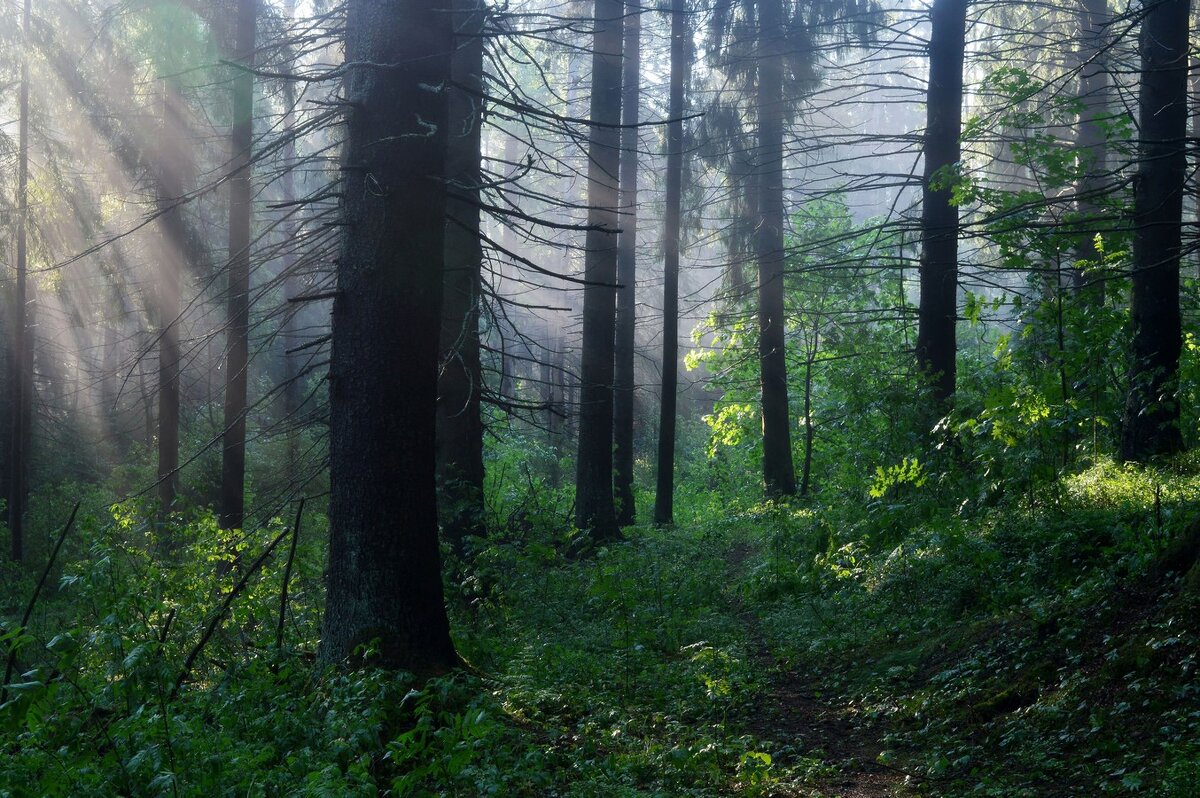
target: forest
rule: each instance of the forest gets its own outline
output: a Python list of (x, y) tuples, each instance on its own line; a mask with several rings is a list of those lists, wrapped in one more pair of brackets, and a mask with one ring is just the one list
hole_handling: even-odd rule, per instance
[(0, 796), (444, 796), (926, 798), (965, 796), (1200, 796), (1200, 46), (1187, 0), (10, 0), (0, 17)]

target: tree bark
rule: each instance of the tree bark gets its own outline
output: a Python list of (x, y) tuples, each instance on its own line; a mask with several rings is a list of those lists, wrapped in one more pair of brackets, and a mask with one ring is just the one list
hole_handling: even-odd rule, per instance
[(627, 526), (636, 522), (636, 510), (633, 486), (634, 452), (634, 359), (636, 316), (636, 251), (638, 215), (637, 211), (638, 131), (640, 91), (640, 48), (641, 12), (630, 7), (624, 29), (622, 122), (620, 168), (620, 234), (618, 240), (617, 281), (620, 286), (617, 296), (614, 427), (614, 491), (618, 525)]
[(610, 540), (619, 536), (613, 497), (613, 406), (617, 244), (615, 235), (619, 227), (617, 212), (620, 148), (622, 17), (625, 8), (622, 0), (596, 0), (594, 6), (594, 30), (591, 104), (588, 155), (588, 229), (586, 234), (584, 274), (589, 283), (584, 290), (580, 384), (580, 407), (576, 486), (576, 525), (589, 531), (595, 540)]
[(672, 0), (669, 12), (671, 16), (670, 77), (667, 136), (666, 189), (664, 216), (664, 282), (660, 412), (654, 521), (661, 526), (673, 523), (674, 466), (678, 388), (678, 285), (680, 249), (683, 163), (683, 124), (689, 29), (684, 0)]
[(348, 65), (342, 93), (348, 106), (343, 162), (343, 233), (332, 317), (332, 347), (330, 369), (330, 546), (327, 573), (327, 596), (319, 656), (326, 662), (342, 661), (369, 645), (378, 664), (424, 675), (445, 672), (457, 664), (444, 605), (437, 523), (435, 428), (446, 209), (445, 164), (448, 122), (446, 91), (453, 48), (452, 16), (448, 8), (414, 0), (352, 0), (347, 4), (345, 59)]
[(453, 82), (473, 89), (474, 95), (458, 88), (449, 90), (449, 125), (446, 170), (449, 188), (445, 237), (445, 274), (440, 351), (441, 363), (438, 406), (438, 480), (441, 491), (439, 500), (443, 535), (461, 555), (466, 537), (484, 535), (483, 510), (484, 471), (483, 456), (483, 426), (481, 416), (482, 374), (479, 335), (482, 257), (479, 202), (482, 106), (477, 94), (482, 92), (484, 10), (479, 0), (454, 0), (455, 50), (451, 66)]
[(1156, 456), (1176, 453), (1185, 448), (1179, 424), (1178, 369), (1182, 343), (1179, 286), (1183, 200), (1186, 178), (1187, 88), (1190, 0), (1157, 0), (1149, 9), (1142, 23), (1140, 42), (1142, 78), (1139, 93), (1140, 146), (1138, 171), (1135, 181), (1131, 314), (1133, 335), (1129, 371), (1129, 386), (1122, 429), (1121, 452), (1123, 459), (1145, 463)]
[(952, 200), (949, 170), (960, 160), (960, 145), (967, 0), (934, 0), (932, 7), (926, 129), (924, 139), (924, 161), (921, 227), (920, 296), (916, 358), (941, 411), (948, 407), (956, 388), (956, 344), (959, 214)]
[(783, 91), (783, 17), (781, 0), (763, 0), (759, 3), (758, 78), (757, 100), (758, 126), (759, 221), (756, 237), (759, 283), (758, 299), (760, 375), (762, 401), (763, 469), (766, 496), (770, 498), (792, 495), (797, 491), (791, 447), (786, 358), (785, 271), (783, 180), (783, 129), (785, 101)]
[(251, 231), (253, 210), (251, 152), (253, 137), (254, 54), (256, 46), (256, 0), (238, 0), (234, 53), (234, 60), (245, 68), (234, 70), (232, 89), (233, 126), (230, 141), (231, 176), (230, 180), (227, 345), (225, 375), (223, 447), (219, 522), (224, 529), (241, 529), (244, 521), (246, 422), (249, 353), (249, 299)]

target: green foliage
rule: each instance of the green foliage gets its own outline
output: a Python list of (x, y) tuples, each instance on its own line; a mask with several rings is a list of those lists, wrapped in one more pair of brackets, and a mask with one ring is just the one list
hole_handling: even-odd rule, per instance
[(817, 673), (822, 684), (884, 725), (887, 761), (915, 775), (923, 795), (1188, 794), (1195, 771), (1195, 735), (1200, 732), (1200, 698), (1194, 684), (1195, 652), (1200, 635), (1194, 612), (1195, 596), (1175, 583), (1155, 583), (1153, 564), (1167, 541), (1182, 533), (1200, 505), (1194, 465), (1182, 459), (1169, 471), (1137, 469), (1105, 461), (1062, 482), (1053, 505), (1032, 509), (1013, 502), (972, 514), (931, 511), (894, 546), (886, 522), (866, 508), (834, 507), (832, 519), (808, 513), (768, 525), (760, 556), (748, 566), (744, 590), (762, 621), (772, 648), (797, 670)]
[[(820, 490), (857, 492), (864, 476), (919, 452), (920, 402), (915, 400), (906, 325), (892, 308), (906, 305), (904, 275), (895, 262), (900, 242), (871, 220), (856, 225), (844, 200), (836, 197), (803, 204), (793, 215), (786, 287), (790, 415), (800, 429), (792, 435), (795, 462), (803, 462), (804, 427), (810, 420), (814, 431), (813, 480)], [(759, 493), (761, 454), (756, 318), (748, 302), (713, 313), (692, 332), (697, 346), (686, 358), (688, 369), (705, 369), (711, 386), (722, 392), (713, 413), (705, 417), (711, 431), (707, 452), (716, 479), (713, 486), (737, 502), (737, 497)], [(805, 416), (805, 385), (810, 386), (809, 418)]]

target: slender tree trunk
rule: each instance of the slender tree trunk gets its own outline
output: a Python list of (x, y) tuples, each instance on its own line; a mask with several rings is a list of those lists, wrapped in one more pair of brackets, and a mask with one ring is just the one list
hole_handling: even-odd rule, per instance
[(953, 203), (949, 172), (960, 159), (960, 144), (967, 0), (932, 0), (926, 130), (924, 140), (924, 165), (921, 227), (923, 243), (920, 262), (920, 299), (916, 348), (918, 364), (928, 380), (935, 400), (943, 409), (948, 406), (956, 387), (956, 343), (959, 215)]
[(249, 300), (251, 231), (253, 210), (251, 152), (253, 137), (254, 54), (256, 46), (256, 0), (238, 0), (234, 53), (235, 61), (246, 68), (235, 70), (232, 87), (233, 125), (231, 139), (231, 179), (230, 183), (227, 345), (225, 375), (223, 452), (220, 498), (220, 525), (227, 529), (241, 529), (244, 519), (246, 421), (249, 353)]
[[(1191, 91), (1191, 134), (1194, 140), (1200, 141), (1200, 59), (1193, 58), (1190, 75)], [(1200, 154), (1194, 156), (1192, 169), (1193, 177), (1193, 229), (1200, 230)], [(1193, 255), (1196, 259), (1194, 279), (1200, 280), (1200, 250)]]
[(671, 16), (670, 77), (667, 136), (666, 189), (664, 216), (664, 282), (660, 412), (654, 521), (661, 526), (673, 523), (674, 466), (678, 389), (678, 287), (680, 250), (683, 164), (683, 124), (689, 31), (684, 0), (672, 0), (669, 12)]
[(566, 383), (564, 357), (565, 344), (561, 338), (555, 338), (553, 344), (553, 354), (549, 410), (547, 424), (550, 454), (552, 458), (549, 477), (551, 486), (557, 489), (561, 482), (561, 471), (560, 462), (563, 445), (563, 431), (568, 410), (566, 398)]
[(763, 468), (766, 495), (770, 498), (792, 495), (797, 491), (792, 457), (789, 415), (786, 353), (785, 272), (783, 186), (783, 133), (784, 111), (783, 77), (782, 0), (762, 0), (759, 5), (758, 122), (759, 223), (756, 238), (759, 279), (758, 311), (760, 335), (759, 347), (762, 402)]
[[(285, 255), (282, 270), (284, 275), (285, 315), (281, 336), (283, 347), (285, 382), (283, 393), (284, 424), (287, 431), (287, 465), (289, 482), (295, 483), (299, 476), (298, 471), (300, 418), (305, 400), (303, 378), (302, 353), (296, 349), (300, 344), (302, 326), (300, 319), (302, 303), (296, 301), (304, 291), (302, 281), (296, 271), (297, 259), (294, 248), (289, 247)], [(285, 108), (283, 122), (286, 139), (282, 151), (284, 170), (280, 177), (280, 193), (284, 204), (296, 201), (295, 173), (297, 150), (294, 136), (296, 92), (291, 82), (285, 82), (284, 91)], [(294, 243), (299, 233), (299, 226), (295, 220), (293, 209), (289, 203), (283, 227), (287, 239)], [(287, 19), (294, 19), (296, 0), (287, 0), (285, 7)]]
[[(1107, 140), (1104, 127), (1109, 117), (1110, 89), (1107, 48), (1109, 44), (1108, 26), (1112, 18), (1108, 10), (1108, 0), (1084, 0), (1080, 50), (1081, 62), (1079, 93), (1082, 104), (1077, 135), (1077, 149), (1085, 168), (1078, 187), (1077, 210), (1084, 223), (1084, 232), (1075, 255), (1076, 260), (1097, 263), (1101, 256), (1094, 243), (1100, 212), (1098, 200), (1106, 190)], [(1104, 281), (1090, 282), (1083, 270), (1077, 267), (1071, 270), (1072, 284), (1076, 291), (1086, 290), (1095, 302), (1102, 303), (1104, 298)]]
[(457, 664), (444, 605), (437, 524), (435, 432), (446, 210), (445, 163), (448, 123), (447, 93), (434, 88), (447, 84), (454, 43), (450, 9), (415, 0), (352, 0), (347, 5), (345, 59), (349, 65), (342, 91), (348, 106), (343, 164), (342, 212), (345, 223), (332, 318), (332, 347), (330, 369), (330, 546), (327, 573), (327, 595), (320, 654), (326, 662), (342, 661), (362, 646), (373, 646), (379, 664), (425, 674), (445, 672)]
[[(479, 334), (482, 256), (479, 201), (482, 107), (477, 95), (453, 88), (448, 97), (450, 122), (446, 166), (449, 188), (445, 237), (445, 274), (440, 348), (442, 365), (439, 380), (438, 421), (438, 474), (443, 535), (461, 555), (466, 536), (484, 534), (483, 515), (484, 466), (483, 461), (483, 427), (480, 409), (482, 378)], [(484, 8), (478, 0), (454, 0), (455, 50), (451, 67), (453, 82), (482, 93)]]
[[(499, 398), (504, 412), (511, 418), (516, 390), (513, 363), (508, 351), (508, 337), (505, 331), (503, 314), (494, 311), (491, 315), (493, 321), (492, 330), (500, 356)], [(520, 140), (510, 133), (506, 133), (504, 144), (504, 158), (506, 162), (506, 178), (513, 179), (522, 169), (517, 162), (520, 157)], [(516, 276), (518, 267), (517, 260), (505, 253), (498, 261), (498, 275), (494, 275), (493, 292), (496, 297), (500, 297), (500, 292), (506, 278), (510, 275)], [(501, 245), (505, 252), (517, 254), (517, 238), (511, 224), (503, 224), (501, 231)]]
[(1147, 462), (1155, 456), (1173, 454), (1185, 448), (1179, 424), (1178, 369), (1182, 343), (1179, 285), (1183, 200), (1186, 182), (1187, 82), (1190, 0), (1157, 0), (1149, 9), (1142, 23), (1140, 42), (1142, 77), (1139, 95), (1140, 146), (1138, 171), (1135, 181), (1134, 233), (1131, 308), (1133, 336), (1129, 372), (1130, 385), (1122, 428), (1121, 456), (1128, 461)]
[(549, 470), (552, 478), (557, 469), (556, 432), (555, 381), (554, 368), (555, 344), (547, 328), (545, 338), (545, 349), (543, 358), (540, 362), (541, 397), (544, 410), (544, 427), (546, 431), (546, 445), (550, 458)]
[[(157, 422), (154, 404), (155, 397), (152, 393), (148, 384), (145, 360), (140, 358), (137, 364), (139, 393), (142, 399), (143, 411), (143, 442), (148, 449), (154, 445)], [(143, 345), (148, 348), (151, 342), (147, 341)], [(138, 337), (147, 337), (143, 335)]]
[(815, 432), (812, 415), (812, 399), (813, 369), (819, 352), (820, 338), (819, 320), (813, 323), (810, 340), (808, 342), (805, 366), (804, 391), (804, 447), (800, 496), (809, 496), (811, 488), (811, 475)]
[(615, 235), (619, 225), (617, 212), (620, 147), (622, 17), (624, 10), (623, 0), (596, 0), (594, 7), (594, 31), (591, 102), (588, 177), (588, 227), (585, 248), (585, 278), (591, 283), (584, 289), (580, 389), (580, 408), (576, 487), (576, 525), (589, 531), (595, 539), (605, 540), (619, 537), (613, 494), (613, 407), (617, 240)]
[(29, 73), (31, 0), (25, 0), (22, 15), (22, 56), (19, 94), (16, 271), (14, 298), (14, 344), (10, 361), (12, 368), (12, 425), (8, 485), (8, 522), (11, 539), (11, 558), (18, 562), (24, 558), (24, 525), (25, 505), (28, 493), (29, 458), (31, 453), (33, 386), (33, 359), (32, 336), (28, 315), (27, 267), (28, 183)]
[(187, 258), (188, 244), (182, 216), (183, 175), (188, 161), (182, 111), (178, 106), (182, 101), (169, 86), (164, 85), (163, 104), (163, 134), (158, 146), (157, 169), (158, 173), (157, 200), (163, 232), (158, 278), (156, 282), (155, 312), (159, 329), (159, 360), (157, 394), (158, 448), (158, 494), (161, 511), (166, 512), (173, 508), (178, 488), (180, 386), (179, 381), (179, 341), (180, 287)]
[(640, 90), (640, 46), (641, 12), (631, 7), (625, 20), (624, 39), (622, 122), (626, 126), (621, 133), (620, 186), (621, 231), (618, 241), (617, 281), (620, 286), (617, 297), (617, 315), (614, 412), (614, 490), (618, 525), (625, 526), (636, 523), (636, 510), (633, 486), (634, 451), (634, 352), (635, 344), (637, 209), (638, 133)]

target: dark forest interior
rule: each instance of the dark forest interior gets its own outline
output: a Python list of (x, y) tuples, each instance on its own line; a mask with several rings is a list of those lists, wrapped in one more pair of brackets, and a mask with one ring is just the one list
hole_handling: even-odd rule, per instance
[(1200, 796), (1200, 55), (1188, 0), (655, 0), (11, 0), (0, 16), (0, 796), (440, 796), (695, 797)]

